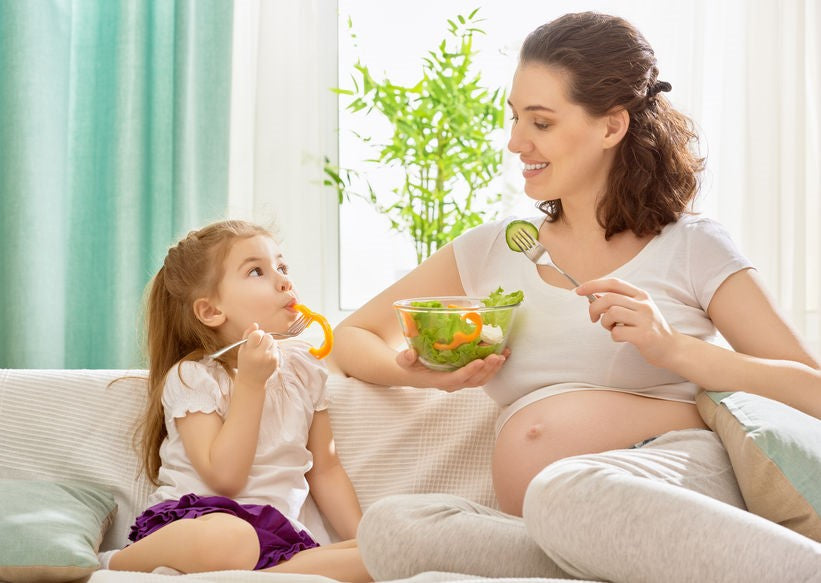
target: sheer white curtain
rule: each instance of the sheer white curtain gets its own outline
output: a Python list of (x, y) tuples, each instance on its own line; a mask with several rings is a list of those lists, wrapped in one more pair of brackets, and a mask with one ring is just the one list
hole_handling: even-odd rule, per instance
[[(746, 145), (743, 172), (743, 190), (737, 193), (737, 208), (740, 212), (742, 244), (765, 278), (778, 303), (792, 322), (811, 343), (816, 354), (821, 353), (821, 280), (821, 238), (818, 233), (821, 222), (821, 62), (821, 11), (815, 0), (794, 0), (785, 2), (768, 1), (756, 7), (745, 7), (747, 27), (744, 95), (746, 99), (742, 144)], [(760, 42), (769, 35), (769, 42)]]
[(821, 221), (821, 35), (821, 12), (815, 0), (760, 0), (748, 1), (704, 3), (696, 13), (694, 30), (705, 38), (700, 51), (695, 51), (691, 76), (695, 91), (692, 114), (708, 136), (708, 169), (700, 208), (727, 225), (740, 247), (757, 267), (783, 313), (809, 343), (817, 356), (821, 352), (819, 310), (821, 299), (821, 239), (818, 232)]
[[(333, 320), (338, 320), (336, 296), (338, 287), (338, 232), (336, 194), (323, 186), (322, 157), (336, 158), (337, 99), (329, 89), (337, 84), (337, 9), (335, 0), (235, 0), (229, 209), (232, 216), (250, 219), (274, 227), (282, 239), (290, 270), (303, 302)], [(320, 332), (314, 325), (306, 334), (309, 340)]]
[[(568, 11), (595, 10), (621, 15), (637, 25), (658, 52), (663, 78), (673, 83), (673, 104), (697, 120), (709, 163), (697, 209), (724, 222), (745, 254), (755, 263), (785, 316), (809, 342), (817, 355), (821, 350), (820, 298), (821, 242), (819, 238), (821, 177), (821, 12), (815, 0), (697, 0), (693, 2), (622, 1), (512, 0), (502, 6), (492, 1), (483, 6), (489, 37), (502, 20), (511, 24), (500, 44), (512, 49), (534, 25)], [(337, 322), (342, 315), (338, 308), (339, 274), (337, 207), (335, 197), (322, 187), (322, 156), (336, 157), (337, 104), (329, 88), (337, 85), (337, 0), (236, 0), (231, 175), (233, 213), (265, 221), (276, 216), (305, 302)], [(461, 0), (442, 5), (441, 14), (425, 16), (439, 20), (476, 8), (474, 1)], [(405, 53), (399, 36), (385, 51), (395, 51), (396, 59), (419, 57)], [(397, 5), (395, 20), (403, 20), (402, 11), (417, 13), (423, 8), (412, 4)], [(515, 189), (518, 177), (505, 181)], [(370, 0), (343, 0), (361, 4)]]

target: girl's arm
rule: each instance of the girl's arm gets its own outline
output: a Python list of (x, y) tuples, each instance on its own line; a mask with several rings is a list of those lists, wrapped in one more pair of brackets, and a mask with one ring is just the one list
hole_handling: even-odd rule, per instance
[(175, 421), (189, 459), (203, 481), (218, 494), (228, 497), (235, 497), (245, 486), (256, 454), (261, 416), (264, 402), (266, 381), (278, 366), (278, 354), (275, 341), (260, 330), (245, 335), (250, 339), (240, 349), (238, 356), (238, 371), (232, 387), (230, 407), (224, 420), (216, 413), (191, 413)]
[(373, 298), (339, 324), (334, 331), (336, 342), (330, 362), (343, 373), (374, 384), (425, 387), (438, 387), (447, 391), (485, 384), (504, 363), (504, 357), (497, 355), (474, 361), (456, 371), (440, 372), (429, 370), (416, 360), (416, 352), (406, 349), (393, 304), (396, 300), (416, 297), (458, 295), (465, 294), (459, 275), (452, 245), (447, 244), (404, 277)]
[(355, 538), (358, 525), (363, 514), (352, 484), (336, 453), (328, 411), (324, 410), (315, 413), (309, 433), (307, 446), (313, 456), (313, 466), (306, 476), (312, 497), (323, 514), (327, 517), (337, 534), (344, 540)]
[(818, 363), (795, 333), (778, 314), (754, 271), (744, 269), (728, 277), (716, 291), (708, 308), (708, 315), (734, 350), (729, 350), (678, 332), (670, 327), (646, 293), (620, 280), (596, 280), (580, 285), (576, 291), (583, 295), (593, 293), (605, 294), (590, 306), (591, 319), (610, 329), (613, 340), (633, 343), (650, 363), (673, 371), (707, 390), (716, 391), (744, 391), (775, 399), (821, 419), (821, 371)]

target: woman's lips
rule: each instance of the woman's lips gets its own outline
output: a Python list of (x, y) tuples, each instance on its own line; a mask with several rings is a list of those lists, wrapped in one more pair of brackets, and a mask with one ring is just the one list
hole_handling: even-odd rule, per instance
[(531, 164), (525, 163), (523, 167), (522, 173), (525, 178), (530, 178), (538, 175), (549, 166), (549, 163), (533, 163)]

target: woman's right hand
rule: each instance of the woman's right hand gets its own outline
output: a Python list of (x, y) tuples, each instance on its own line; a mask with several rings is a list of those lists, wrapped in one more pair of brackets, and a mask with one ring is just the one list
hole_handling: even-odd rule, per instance
[(485, 358), (475, 360), (458, 369), (451, 371), (437, 371), (429, 369), (420, 362), (416, 351), (409, 349), (398, 352), (396, 358), (397, 364), (407, 371), (412, 373), (415, 380), (414, 385), (418, 387), (434, 387), (450, 392), (466, 388), (482, 386), (488, 382), (502, 367), (511, 351), (506, 348), (501, 355), (492, 354)]

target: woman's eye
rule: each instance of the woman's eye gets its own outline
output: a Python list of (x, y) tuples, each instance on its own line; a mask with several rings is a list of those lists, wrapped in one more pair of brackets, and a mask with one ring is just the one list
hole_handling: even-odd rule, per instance
[(545, 123), (541, 122), (534, 122), (535, 127), (540, 130), (546, 130), (550, 128), (552, 124)]
[(249, 271), (249, 275), (251, 276), (258, 277), (262, 277), (263, 273), (262, 269), (258, 267), (254, 267)]
[(277, 268), (283, 275), (287, 275), (288, 273), (288, 266), (284, 264), (282, 264)]
[(515, 125), (518, 121), (518, 117), (514, 115), (515, 116), (511, 116), (510, 119), (513, 123)]

